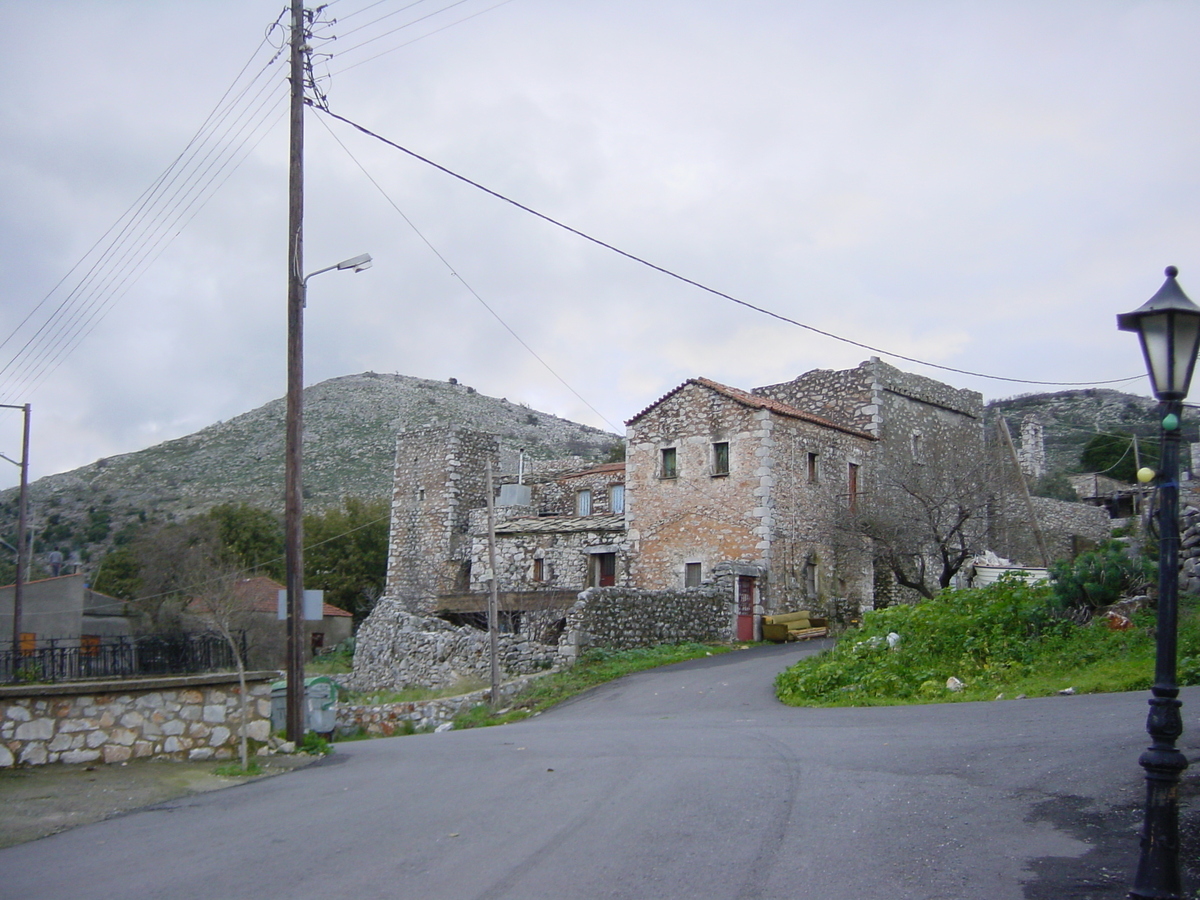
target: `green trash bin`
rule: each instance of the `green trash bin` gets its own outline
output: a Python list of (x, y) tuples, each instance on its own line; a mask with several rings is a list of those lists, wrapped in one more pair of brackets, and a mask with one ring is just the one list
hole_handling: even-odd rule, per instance
[[(336, 726), (336, 712), (338, 696), (338, 684), (330, 676), (311, 676), (304, 680), (305, 692), (303, 705), (305, 730), (326, 734), (332, 733)], [(286, 730), (287, 711), (287, 681), (276, 681), (271, 686), (271, 720), (272, 730), (277, 732)]]

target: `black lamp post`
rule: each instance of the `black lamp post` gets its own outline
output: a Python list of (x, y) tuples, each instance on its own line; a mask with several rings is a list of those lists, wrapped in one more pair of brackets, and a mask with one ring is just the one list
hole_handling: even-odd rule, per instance
[(1154, 394), (1160, 402), (1162, 414), (1162, 449), (1158, 488), (1159, 506), (1159, 592), (1157, 618), (1155, 677), (1147, 725), (1153, 743), (1138, 759), (1146, 773), (1147, 795), (1137, 871), (1129, 897), (1150, 900), (1178, 900), (1182, 895), (1179, 859), (1178, 811), (1178, 784), (1188, 762), (1174, 744), (1183, 731), (1176, 679), (1179, 528), (1178, 521), (1180, 418), (1200, 346), (1200, 309), (1183, 293), (1176, 280), (1178, 270), (1173, 266), (1166, 268), (1167, 280), (1156, 294), (1138, 310), (1117, 316), (1118, 329), (1139, 334)]

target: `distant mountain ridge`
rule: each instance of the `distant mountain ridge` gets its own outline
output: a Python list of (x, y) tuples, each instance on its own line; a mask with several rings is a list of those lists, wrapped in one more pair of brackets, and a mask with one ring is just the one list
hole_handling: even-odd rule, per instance
[[(284, 479), (285, 401), (282, 397), (225, 422), (216, 423), (190, 435), (135, 452), (103, 459), (68, 472), (44, 477), (31, 484), (30, 494), (35, 530), (45, 543), (83, 547), (107, 544), (124, 529), (150, 519), (185, 519), (224, 502), (244, 502), (282, 512)], [(448, 382), (369, 372), (334, 378), (304, 389), (304, 490), (306, 506), (314, 510), (338, 505), (344, 496), (375, 498), (389, 496), (397, 432), (435, 425), (452, 425), (499, 435), (502, 457), (514, 460), (521, 447), (536, 459), (573, 455), (600, 460), (621, 437), (479, 392), (452, 379)], [(0, 494), (0, 517), (8, 540), (15, 534), (16, 488)]]
[[(1031, 413), (1043, 426), (1048, 468), (1051, 473), (1078, 471), (1081, 450), (1091, 437), (1098, 432), (1134, 434), (1157, 441), (1160, 426), (1157, 400), (1110, 389), (1090, 388), (1024, 395), (988, 403), (986, 409), (988, 424), (992, 426), (999, 414), (1006, 417), (1015, 440), (1019, 440), (1019, 431), (1022, 419)], [(1197, 411), (1190, 409), (1185, 413), (1182, 431), (1185, 443), (1197, 441)]]

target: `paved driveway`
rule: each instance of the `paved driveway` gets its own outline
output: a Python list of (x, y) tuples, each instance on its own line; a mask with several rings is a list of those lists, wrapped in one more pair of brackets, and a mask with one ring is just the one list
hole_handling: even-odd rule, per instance
[[(600, 688), (533, 719), (511, 726), (340, 745), (331, 759), (294, 774), (163, 805), (0, 852), (0, 896), (18, 898), (424, 898), (428, 900), (597, 900), (601, 898), (810, 898), (894, 900), (1123, 897), (1135, 858), (1146, 694), (1102, 695), (901, 708), (814, 710), (785, 708), (772, 697), (773, 674), (810, 649), (789, 646), (744, 651), (635, 675)], [(1188, 756), (1196, 755), (1200, 688), (1184, 691)]]

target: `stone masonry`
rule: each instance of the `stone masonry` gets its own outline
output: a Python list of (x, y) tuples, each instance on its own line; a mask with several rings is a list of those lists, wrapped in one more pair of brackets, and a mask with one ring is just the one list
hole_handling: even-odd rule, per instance
[(0, 687), (0, 767), (54, 763), (122, 762), (137, 758), (162, 758), (195, 760), (230, 759), (236, 755), (243, 727), (248, 739), (266, 744), (270, 736), (270, 681), (278, 676), (275, 672), (247, 673), (248, 720), (243, 724), (240, 691), (236, 675), (225, 674), (153, 679), (128, 679), (123, 681)]

